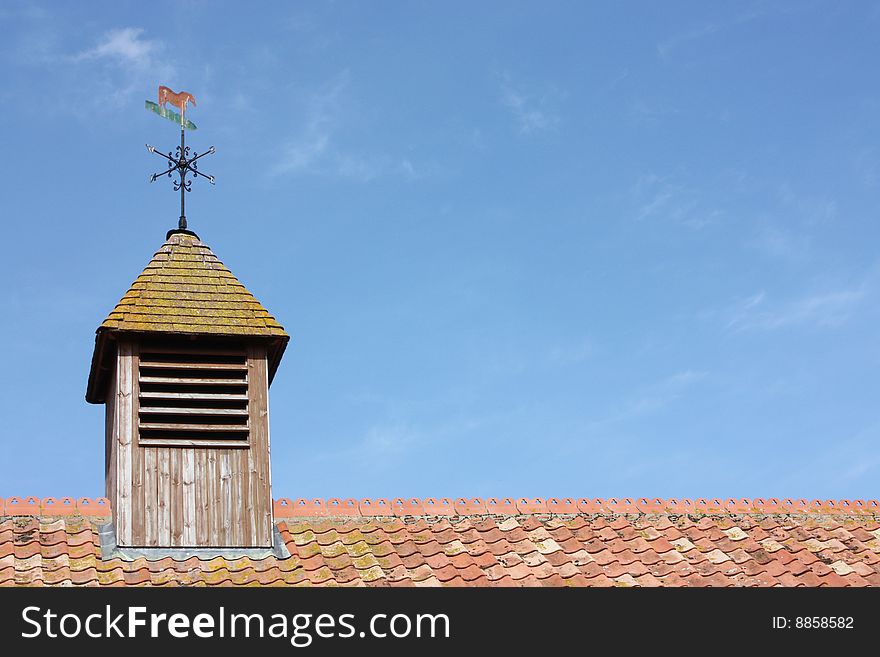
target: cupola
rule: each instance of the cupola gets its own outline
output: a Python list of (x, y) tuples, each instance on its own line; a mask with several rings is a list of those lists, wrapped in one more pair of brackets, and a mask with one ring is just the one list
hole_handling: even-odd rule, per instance
[(268, 390), (290, 336), (193, 231), (177, 230), (168, 233), (167, 239), (97, 331), (86, 396), (88, 402), (106, 405), (105, 487), (111, 504), (117, 545), (121, 547), (218, 548), (266, 548), (272, 546), (273, 526), (271, 488)]

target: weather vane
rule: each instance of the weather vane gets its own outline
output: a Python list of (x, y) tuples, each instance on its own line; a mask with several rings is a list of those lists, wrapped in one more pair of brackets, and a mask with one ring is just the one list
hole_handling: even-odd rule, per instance
[[(150, 175), (150, 183), (165, 175), (170, 178), (175, 171), (179, 176), (179, 180), (174, 180), (174, 190), (181, 193), (181, 212), (178, 226), (180, 230), (187, 230), (185, 211), (185, 193), (192, 190), (192, 180), (187, 180), (186, 175), (190, 172), (194, 178), (200, 176), (207, 179), (211, 184), (215, 184), (215, 176), (207, 175), (198, 170), (198, 160), (205, 155), (216, 153), (213, 145), (207, 151), (199, 154), (185, 145), (185, 130), (196, 130), (196, 125), (186, 118), (186, 107), (189, 102), (196, 106), (195, 98), (188, 92), (175, 93), (168, 87), (158, 86), (158, 104), (146, 100), (146, 108), (165, 118), (181, 125), (180, 144), (174, 152), (163, 153), (147, 143), (146, 147), (149, 151), (165, 158), (170, 166), (166, 171)], [(165, 107), (169, 103), (180, 110), (180, 114)]]

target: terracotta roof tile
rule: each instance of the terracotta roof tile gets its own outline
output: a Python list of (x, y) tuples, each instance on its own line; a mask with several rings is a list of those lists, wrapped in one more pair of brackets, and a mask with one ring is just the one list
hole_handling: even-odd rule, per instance
[[(792, 513), (773, 512), (773, 516), (705, 511), (696, 503), (691, 514), (644, 513), (629, 505), (626, 513), (547, 514), (548, 507), (532, 503), (507, 507), (472, 499), (458, 506), (468, 515), (477, 508), (508, 509), (517, 515), (412, 516), (403, 511), (423, 508), (419, 500), (410, 500), (406, 509), (398, 505), (400, 516), (360, 516), (347, 512), (342, 517), (290, 516), (300, 505), (282, 505), (277, 525), (291, 555), (285, 559), (215, 558), (108, 560), (101, 560), (96, 525), (107, 521), (106, 506), (86, 498), (64, 505), (29, 497), (4, 506), (15, 515), (0, 519), (0, 585), (61, 586), (191, 585), (196, 586), (311, 585), (388, 586), (880, 586), (880, 526), (866, 506), (839, 504), (816, 511), (805, 501)], [(375, 501), (362, 500), (358, 508), (383, 510)], [(333, 507), (319, 499), (310, 509)], [(602, 500), (593, 500), (590, 509), (607, 507)], [(520, 506), (535, 512), (523, 515)], [(445, 512), (458, 513), (450, 505)]]

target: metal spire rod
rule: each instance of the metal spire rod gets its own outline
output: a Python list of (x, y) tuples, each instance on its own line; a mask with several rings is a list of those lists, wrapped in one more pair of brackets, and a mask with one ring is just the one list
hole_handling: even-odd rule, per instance
[[(184, 182), (185, 170), (181, 170), (180, 175), (181, 210), (178, 228), (182, 230), (187, 228), (185, 213), (185, 191), (187, 191), (187, 187)], [(181, 130), (181, 147), (180, 145), (181, 152), (186, 153), (185, 144), (185, 129), (182, 125)]]

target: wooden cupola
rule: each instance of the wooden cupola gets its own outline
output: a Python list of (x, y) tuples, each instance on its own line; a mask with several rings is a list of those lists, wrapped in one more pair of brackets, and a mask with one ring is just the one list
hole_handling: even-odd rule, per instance
[(105, 469), (106, 495), (111, 503), (117, 546), (138, 548), (269, 548), (273, 539), (268, 402), (268, 390), (289, 338), (284, 329), (193, 232), (171, 230), (162, 246), (98, 330), (86, 396), (88, 402), (106, 405), (106, 446)]

